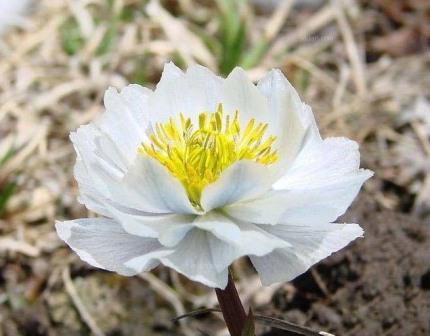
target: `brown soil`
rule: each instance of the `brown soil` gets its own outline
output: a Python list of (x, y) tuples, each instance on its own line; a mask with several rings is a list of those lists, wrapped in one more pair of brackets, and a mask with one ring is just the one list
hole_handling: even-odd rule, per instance
[[(377, 336), (375, 335), (417, 336), (430, 334), (430, 226), (407, 216), (393, 212), (379, 209), (366, 197), (361, 197), (341, 221), (361, 223), (366, 230), (365, 237), (347, 248), (325, 260), (306, 273), (294, 280), (293, 284), (296, 290), (293, 295), (284, 290), (280, 290), (274, 296), (272, 306), (266, 306), (265, 314), (274, 314), (286, 320), (317, 329), (333, 332), (338, 335)], [(264, 336), (287, 335), (296, 335), (292, 333), (271, 331)]]

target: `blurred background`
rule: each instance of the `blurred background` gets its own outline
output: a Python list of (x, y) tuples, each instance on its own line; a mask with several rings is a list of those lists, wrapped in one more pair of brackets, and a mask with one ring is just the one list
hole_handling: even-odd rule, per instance
[[(0, 335), (227, 335), (220, 315), (210, 314), (173, 323), (171, 319), (188, 311), (217, 305), (214, 293), (164, 267), (135, 278), (127, 278), (92, 268), (82, 262), (57, 237), (54, 231), (54, 219), (71, 219), (88, 216), (87, 210), (76, 201), (77, 187), (72, 175), (75, 155), (68, 137), (70, 131), (92, 120), (103, 111), (102, 96), (108, 86), (122, 87), (129, 83), (138, 83), (152, 88), (159, 79), (163, 64), (170, 59), (183, 68), (198, 62), (225, 76), (237, 64), (245, 68), (253, 80), (258, 80), (272, 67), (281, 68), (315, 113), (323, 136), (347, 136), (361, 143), (362, 165), (376, 172), (349, 211), (340, 221), (361, 223), (366, 230), (366, 237), (317, 265), (291, 283), (263, 287), (245, 258), (234, 265), (241, 297), (258, 312), (340, 335), (430, 335), (430, 2), (426, 0), (305, 0), (301, 1), (283, 0), (158, 0), (149, 1), (137, 0), (0, 0)], [(258, 335), (294, 335), (259, 326)]]

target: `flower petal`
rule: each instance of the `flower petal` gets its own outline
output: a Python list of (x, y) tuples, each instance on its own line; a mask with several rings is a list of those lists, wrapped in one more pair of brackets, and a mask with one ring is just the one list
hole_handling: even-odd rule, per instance
[(245, 122), (251, 118), (255, 118), (260, 121), (266, 121), (269, 125), (268, 134), (277, 135), (278, 152), (280, 156), (279, 162), (268, 167), (257, 163), (245, 161), (237, 162), (223, 172), (217, 181), (206, 187), (202, 194), (201, 201), (202, 207), (206, 211), (232, 203), (257, 197), (269, 189), (270, 185), (283, 175), (286, 169), (291, 163), (302, 145), (308, 124), (304, 122), (308, 116), (301, 118), (303, 106), (296, 92), (280, 71), (273, 71), (264, 79), (260, 83), (258, 88), (250, 81), (242, 69), (236, 67), (224, 82), (224, 98), (223, 102), (227, 111), (238, 109), (244, 111), (246, 118), (241, 121)]
[(265, 226), (262, 228), (271, 234), (280, 238), (292, 244), (292, 247), (278, 249), (267, 255), (260, 257), (255, 257), (251, 256), (251, 260), (259, 274), (263, 285), (269, 285), (273, 283), (285, 281), (290, 281), (310, 268), (314, 264), (346, 246), (353, 240), (363, 235), (363, 231), (358, 224), (324, 224), (322, 225), (303, 226), (297, 225), (287, 225)]
[(193, 227), (198, 228), (202, 230), (207, 231), (211, 233), (219, 239), (224, 240), (228, 242), (233, 242), (238, 240), (241, 236), (241, 230), (238, 225), (227, 218), (216, 212), (212, 211), (202, 216), (198, 216), (193, 223)]
[(267, 100), (259, 91), (249, 78), (244, 70), (240, 67), (236, 67), (223, 82), (222, 93), (222, 98), (221, 102), (223, 103), (225, 112), (233, 114), (236, 110), (240, 111), (241, 122), (243, 127), (245, 126), (250, 119), (254, 118), (258, 121), (263, 122), (267, 122), (269, 126), (273, 124), (274, 120), (268, 108)]
[[(167, 256), (158, 258), (163, 264), (173, 269), (191, 279), (210, 287), (225, 288), (227, 284), (228, 274), (227, 268), (220, 272), (217, 271), (214, 264), (215, 259), (213, 258), (210, 246), (210, 234), (202, 230), (194, 229), (184, 239), (179, 245), (175, 247), (174, 252)], [(133, 269), (137, 272), (141, 272), (140, 265), (142, 259), (138, 257), (127, 262), (127, 266)]]
[(199, 113), (209, 111), (215, 111), (218, 104), (222, 102), (221, 97), (221, 87), (222, 79), (214, 74), (208, 69), (199, 65), (192, 66), (184, 73), (172, 63), (167, 63), (164, 68), (161, 79), (156, 89), (149, 99), (148, 104), (151, 111), (151, 121), (153, 124), (159, 122), (166, 122), (171, 117), (176, 117), (181, 113), (190, 118), (195, 122)]
[[(162, 247), (156, 239), (138, 237), (125, 232), (121, 225), (113, 220), (105, 218), (89, 218), (87, 219), (80, 219), (56, 223), (56, 229), (59, 237), (67, 243), (80, 257), (84, 261), (96, 267), (116, 272), (120, 274), (129, 276), (137, 273), (134, 270), (124, 265), (127, 261), (136, 257), (162, 251)], [(141, 270), (150, 270), (158, 264), (152, 259), (148, 259), (146, 264), (142, 264)]]
[(74, 169), (74, 175), (78, 183), (80, 192), (79, 201), (85, 205), (89, 209), (110, 218), (110, 214), (104, 203), (109, 197), (109, 190), (106, 185), (106, 181), (103, 179), (103, 175), (114, 176), (120, 178), (122, 173), (118, 171), (118, 169), (107, 162), (102, 163), (103, 159), (94, 154), (96, 150), (95, 138), (101, 133), (91, 124), (80, 127), (76, 132), (71, 132), (70, 136), (77, 154), (77, 157)]
[(195, 227), (213, 234), (208, 237), (212, 256), (214, 261), (214, 265), (217, 271), (220, 272), (229, 267), (234, 260), (246, 255), (253, 255), (260, 256), (265, 255), (278, 248), (283, 248), (292, 245), (266, 232), (255, 225), (243, 222), (235, 222), (220, 213), (212, 212), (211, 213), (198, 217), (195, 222)]
[(311, 141), (303, 148), (291, 167), (285, 175), (278, 181), (274, 185), (274, 189), (278, 190), (289, 189), (287, 190), (296, 189), (304, 190), (311, 189), (315, 189), (326, 186), (339, 181), (343, 177), (351, 173), (356, 173), (359, 171), (360, 159), (359, 147), (356, 142), (348, 139), (339, 137), (340, 138), (328, 138), (323, 141)]
[(283, 173), (288, 168), (300, 149), (304, 140), (307, 130), (311, 128), (310, 132), (318, 132), (312, 112), (301, 101), (299, 95), (280, 70), (274, 69), (258, 82), (258, 90), (267, 100), (270, 111), (272, 115), (272, 122), (270, 132), (277, 135), (277, 142), (279, 149), (278, 151), (280, 159), (276, 166)]
[(137, 211), (133, 211), (129, 209), (120, 209), (116, 206), (109, 207), (109, 209), (113, 217), (120, 222), (125, 231), (131, 234), (144, 237), (150, 237), (158, 239), (163, 246), (172, 247), (178, 244), (193, 227), (193, 221), (195, 220), (195, 216), (191, 215), (175, 214), (162, 214), (144, 213)]
[(235, 163), (225, 170), (215, 182), (207, 186), (203, 191), (201, 197), (201, 204), (204, 210), (208, 212), (213, 209), (223, 207), (224, 205), (233, 203), (241, 200), (248, 199), (258, 196), (269, 190), (273, 181), (270, 171), (266, 166), (252, 161), (243, 160)]
[[(194, 228), (176, 245), (171, 247), (169, 255), (160, 257), (159, 261), (165, 265), (172, 268), (191, 279), (212, 287), (225, 288), (227, 281), (227, 270), (233, 261), (245, 255), (252, 255), (261, 256), (269, 253), (276, 249), (291, 246), (289, 243), (259, 228), (258, 226), (241, 222), (236, 223), (219, 213), (213, 212), (197, 218), (193, 224)], [(127, 266), (139, 271), (138, 265), (143, 257), (139, 257), (128, 262)]]
[(182, 214), (195, 214), (196, 211), (190, 202), (184, 188), (180, 182), (168, 172), (166, 168), (157, 161), (147, 156), (139, 155), (121, 182), (122, 191), (119, 187), (118, 190), (125, 198), (129, 194), (133, 194), (138, 201), (138, 204), (133, 204), (133, 208), (146, 212), (168, 213), (172, 212)]
[(255, 199), (226, 206), (224, 211), (235, 218), (261, 224), (294, 223), (331, 222), (344, 213), (358, 193), (363, 183), (372, 176), (373, 172), (359, 168), (360, 155), (358, 150), (358, 146), (355, 142), (342, 138), (331, 138), (324, 141), (309, 142), (305, 148), (300, 153), (287, 173), (278, 181), (273, 186), (275, 190)]
[(93, 179), (90, 178), (90, 174), (87, 169), (83, 162), (78, 158), (75, 164), (74, 169), (74, 176), (78, 183), (80, 193), (78, 199), (80, 203), (85, 205), (88, 209), (92, 211), (107, 217), (111, 217), (111, 214), (105, 204), (107, 198), (103, 195), (103, 191), (105, 188), (103, 184), (95, 178)]
[[(311, 108), (302, 102), (298, 93), (285, 76), (280, 69), (272, 69), (268, 74), (259, 81), (257, 87), (260, 92), (267, 98), (270, 109), (277, 117), (276, 119), (281, 118), (287, 114), (292, 113), (298, 116), (301, 124), (306, 129), (310, 127), (317, 137), (320, 137), (317, 125), (313, 114)], [(283, 124), (277, 124), (278, 127), (282, 128)]]
[(224, 208), (223, 211), (233, 217), (242, 220), (260, 224), (272, 224), (294, 223), (307, 224), (315, 222), (330, 222), (334, 221), (345, 212), (358, 193), (362, 185), (373, 173), (366, 170), (361, 170), (356, 173), (345, 176), (341, 178), (337, 181), (323, 187), (307, 190), (284, 190), (272, 191), (261, 197), (250, 201), (235, 203)]
[(176, 212), (181, 213), (195, 213), (195, 210), (190, 203), (183, 187), (166, 169), (153, 159), (140, 155), (136, 157), (134, 163), (126, 168), (118, 161), (112, 160), (116, 155), (116, 144), (105, 138), (103, 143), (98, 140), (103, 137), (93, 124), (82, 126), (75, 132), (71, 132), (71, 138), (79, 155), (77, 161), (81, 161), (84, 166), (78, 169), (79, 175), (75, 176), (81, 184), (85, 184), (85, 174), (87, 174), (87, 180), (94, 181), (96, 190), (84, 189), (88, 192), (94, 192), (90, 195), (86, 193), (87, 199), (89, 195), (101, 202), (109, 201), (125, 207), (132, 208), (145, 212), (164, 213)]
[(100, 130), (108, 135), (118, 148), (120, 153), (127, 159), (129, 163), (133, 161), (137, 154), (137, 148), (141, 142), (146, 139), (146, 130), (150, 124), (147, 118), (148, 112), (144, 113), (148, 98), (152, 92), (149, 90), (137, 85), (130, 85), (125, 88), (119, 93), (112, 87), (105, 91), (104, 102), (106, 111), (96, 123)]

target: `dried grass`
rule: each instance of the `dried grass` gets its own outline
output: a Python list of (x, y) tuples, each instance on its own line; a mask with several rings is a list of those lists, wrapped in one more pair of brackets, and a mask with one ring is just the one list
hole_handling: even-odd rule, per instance
[[(67, 322), (53, 325), (52, 316), (63, 310), (70, 316), (73, 305), (64, 293), (61, 274), (66, 281), (66, 292), (79, 295), (73, 285), (73, 277), (93, 273), (66, 250), (54, 232), (54, 218), (76, 218), (86, 216), (88, 212), (76, 202), (77, 189), (72, 177), (72, 168), (75, 156), (68, 138), (69, 131), (101, 114), (103, 91), (109, 86), (121, 87), (132, 81), (151, 86), (157, 82), (164, 62), (173, 60), (183, 67), (197, 62), (216, 70), (221, 67), (222, 39), (217, 37), (221, 22), (214, 2), (193, 0), (169, 1), (169, 6), (153, 0), (146, 4), (137, 0), (108, 1), (96, 0), (52, 1), (41, 0), (20, 27), (4, 34), (0, 46), (0, 265), (0, 293), (0, 302), (8, 302), (0, 311), (0, 325), (5, 322), (5, 330), (14, 330), (19, 323), (8, 319), (21, 309), (35, 310), (28, 306), (27, 292), (37, 278), (40, 284), (32, 295), (53, 311), (46, 312), (52, 319), (40, 318), (41, 328), (54, 329), (60, 333), (68, 328)], [(298, 10), (290, 7), (291, 3), (281, 4), (276, 14), (254, 12), (246, 5), (246, 28), (247, 40), (237, 59), (249, 68), (250, 76), (256, 80), (272, 67), (282, 68), (315, 111), (324, 135), (348, 136), (361, 142), (365, 165), (376, 171), (376, 176), (366, 187), (379, 205), (421, 216), (428, 222), (430, 209), (430, 114), (429, 99), (430, 77), (425, 75), (430, 70), (430, 53), (421, 50), (395, 57), (383, 52), (371, 63), (364, 60), (367, 48), (375, 37), (370, 33), (368, 18), (371, 13), (382, 21), (386, 19), (383, 12), (375, 12), (365, 1), (331, 1), (316, 10)], [(120, 280), (114, 275), (105, 276), (112, 282), (127, 288), (127, 294), (119, 299), (120, 305), (133, 316), (148, 314), (154, 305), (164, 307), (161, 297), (167, 300), (168, 318), (157, 307), (157, 315), (140, 321), (148, 328), (161, 323), (171, 329), (168, 319), (183, 312), (183, 301), (189, 309), (204, 305), (211, 307), (215, 302), (209, 293), (176, 275), (172, 276), (163, 268), (156, 275), (174, 288), (165, 290), (152, 275), (149, 279), (153, 291), (146, 292), (145, 301), (131, 310), (134, 280)], [(240, 286), (247, 300), (262, 304), (268, 302), (275, 291), (259, 288), (250, 281)], [(82, 316), (82, 309), (78, 307), (81, 318), (72, 319), (75, 330), (85, 330), (86, 324), (99, 336), (112, 330), (98, 325), (97, 317)], [(51, 305), (54, 295), (59, 295), (60, 304)], [(119, 326), (125, 330), (133, 330), (125, 325), (135, 322), (127, 321)], [(72, 269), (71, 276), (61, 271), (69, 265)], [(212, 320), (209, 328), (217, 328), (221, 323)], [(41, 264), (50, 271), (37, 274)], [(206, 323), (197, 328), (209, 331)], [(240, 270), (244, 264), (240, 262), (235, 267)]]

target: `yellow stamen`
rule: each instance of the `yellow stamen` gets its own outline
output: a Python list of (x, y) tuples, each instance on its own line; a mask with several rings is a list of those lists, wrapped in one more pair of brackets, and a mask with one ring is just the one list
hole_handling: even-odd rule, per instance
[(215, 113), (204, 112), (199, 114), (198, 121), (198, 129), (194, 129), (192, 121), (181, 113), (178, 124), (172, 117), (165, 123), (156, 124), (154, 132), (150, 137), (150, 144), (143, 143), (138, 149), (139, 154), (147, 155), (155, 159), (165, 166), (183, 185), (193, 206), (200, 209), (200, 196), (204, 187), (214, 182), (227, 167), (240, 160), (251, 160), (266, 165), (270, 165), (278, 160), (277, 151), (271, 148), (276, 140), (275, 136), (263, 138), (269, 124), (258, 122), (254, 119), (249, 120), (244, 130), (240, 128), (239, 111), (235, 112), (234, 116), (224, 115), (222, 104), (219, 104)]

